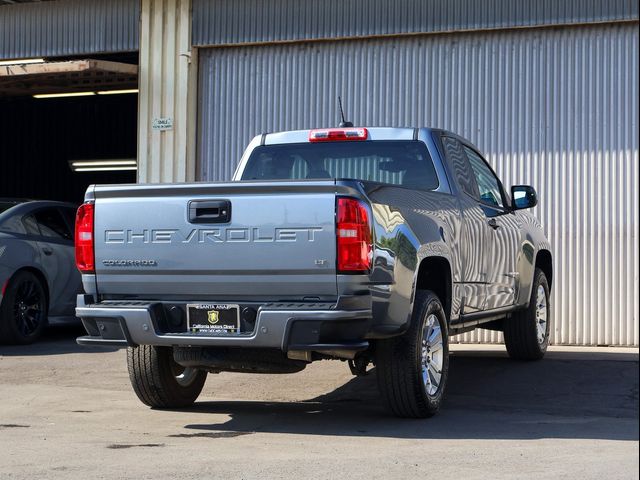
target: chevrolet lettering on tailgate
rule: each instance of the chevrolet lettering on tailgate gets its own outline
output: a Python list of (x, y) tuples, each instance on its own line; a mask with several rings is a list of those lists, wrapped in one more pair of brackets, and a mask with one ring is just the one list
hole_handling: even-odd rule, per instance
[(105, 230), (105, 243), (110, 244), (144, 243), (149, 244), (170, 244), (174, 242), (189, 243), (201, 243), (212, 242), (216, 243), (227, 242), (287, 242), (306, 241), (311, 242), (315, 241), (315, 233), (322, 231), (322, 227), (277, 228), (271, 229), (256, 227), (252, 228), (229, 228), (193, 229), (186, 233), (176, 229), (152, 229), (137, 230), (133, 229)]

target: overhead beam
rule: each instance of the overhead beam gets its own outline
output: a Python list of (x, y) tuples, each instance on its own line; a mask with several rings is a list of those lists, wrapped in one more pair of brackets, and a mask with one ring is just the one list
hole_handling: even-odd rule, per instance
[(108, 61), (87, 59), (70, 61), (27, 64), (6, 65), (0, 66), (0, 97), (31, 95), (42, 93), (63, 93), (83, 91), (138, 88), (138, 65)]
[(0, 79), (4, 77), (11, 77), (41, 75), (47, 75), (59, 73), (77, 73), (89, 71), (115, 73), (119, 73), (131, 75), (137, 75), (138, 71), (138, 66), (133, 64), (100, 60), (73, 60), (75, 61), (52, 62), (25, 64), (20, 64), (0, 66)]

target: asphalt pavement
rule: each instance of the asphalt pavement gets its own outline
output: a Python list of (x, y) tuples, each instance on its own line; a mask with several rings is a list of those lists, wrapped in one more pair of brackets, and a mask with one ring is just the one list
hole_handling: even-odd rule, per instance
[(638, 479), (638, 349), (553, 347), (541, 362), (515, 362), (507, 358), (502, 347), (458, 345), (453, 347), (447, 399), (440, 414), (429, 420), (396, 419), (385, 412), (376, 388), (375, 368), (365, 377), (352, 377), (345, 362), (319, 361), (297, 375), (255, 375), (224, 373), (209, 376), (203, 394), (193, 408), (170, 411), (151, 410), (138, 401), (129, 385), (124, 350), (78, 347), (73, 340), (81, 331), (78, 327), (60, 326), (50, 330), (45, 340), (28, 347), (0, 346), (0, 479), (69, 478), (111, 478), (160, 479), (164, 478), (285, 479), (387, 479), (391, 478), (484, 479), (523, 478)]

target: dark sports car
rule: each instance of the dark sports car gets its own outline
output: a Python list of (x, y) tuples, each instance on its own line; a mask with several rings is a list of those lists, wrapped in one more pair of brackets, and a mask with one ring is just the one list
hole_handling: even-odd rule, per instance
[(73, 204), (49, 201), (37, 201), (10, 199), (0, 199), (0, 344), (25, 344), (33, 342), (40, 335), (50, 319), (74, 316), (76, 296), (81, 290), (81, 277), (75, 266), (73, 236), (76, 208)]

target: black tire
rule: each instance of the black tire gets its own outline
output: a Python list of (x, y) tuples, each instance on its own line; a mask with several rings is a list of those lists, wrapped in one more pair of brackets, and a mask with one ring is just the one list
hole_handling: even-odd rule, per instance
[(37, 276), (28, 271), (20, 271), (10, 279), (0, 306), (0, 343), (7, 344), (30, 344), (40, 337), (47, 323), (47, 299), (45, 289)]
[[(389, 410), (398, 417), (411, 418), (424, 418), (433, 416), (439, 410), (444, 397), (448, 373), (448, 332), (446, 316), (441, 303), (437, 296), (431, 291), (418, 291), (416, 295), (410, 329), (401, 336), (378, 341), (375, 354), (378, 386), (382, 396)], [(437, 320), (442, 339), (440, 381), (435, 391), (429, 392), (423, 380), (423, 330), (429, 321)], [(434, 367), (437, 363), (428, 363)]]
[[(136, 347), (128, 347), (127, 352), (127, 361), (130, 380), (136, 394), (143, 403), (153, 408), (180, 408), (192, 405), (202, 391), (208, 372), (201, 370), (185, 369), (174, 361), (172, 347), (161, 347), (144, 345)], [(184, 378), (178, 377), (181, 373), (188, 376)]]
[[(548, 346), (550, 326), (550, 310), (548, 282), (544, 273), (541, 269), (535, 268), (531, 295), (528, 308), (517, 312), (511, 318), (504, 321), (504, 339), (508, 354), (511, 358), (521, 360), (540, 360), (545, 354)], [(541, 287), (544, 292), (546, 311), (546, 321), (544, 327), (544, 336), (540, 338), (537, 325), (541, 324), (537, 315), (538, 307), (538, 291)]]

